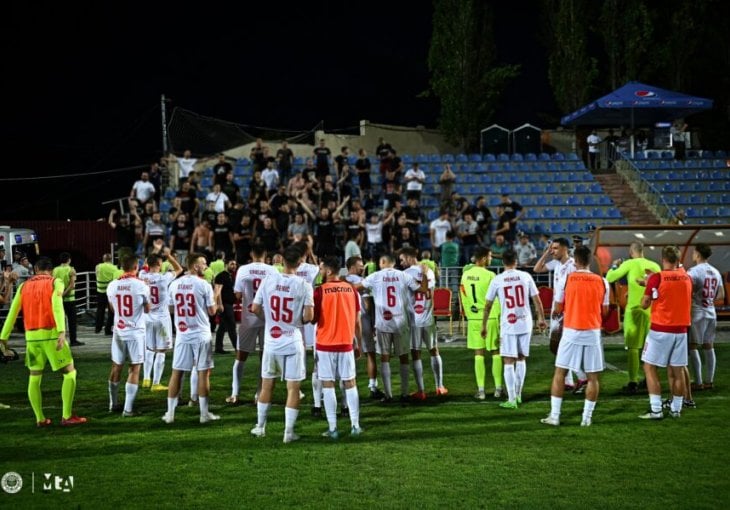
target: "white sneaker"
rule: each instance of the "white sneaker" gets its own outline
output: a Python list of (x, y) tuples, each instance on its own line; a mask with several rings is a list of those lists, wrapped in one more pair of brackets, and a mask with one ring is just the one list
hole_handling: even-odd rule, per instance
[(200, 423), (207, 423), (211, 421), (216, 421), (220, 420), (220, 416), (212, 413), (208, 412), (207, 415), (201, 415), (200, 418)]
[(174, 423), (174, 416), (171, 416), (167, 413), (165, 413), (161, 419), (165, 422), (165, 423), (170, 424)]
[(306, 397), (305, 393), (300, 390), (299, 395), (300, 400), (306, 399), (304, 398)]
[(496, 398), (502, 398), (503, 393), (503, 389), (501, 388), (496, 388), (493, 396)]
[(592, 425), (592, 419), (590, 418), (586, 419), (583, 419), (581, 422), (580, 426), (583, 427), (588, 427)]
[(265, 432), (265, 427), (261, 427), (257, 425), (249, 432), (253, 435), (257, 437), (265, 437), (266, 433)]
[(670, 411), (669, 416), (673, 418), (680, 418), (680, 412), (676, 411)]
[(559, 426), (560, 422), (559, 418), (554, 418), (552, 415), (548, 415), (547, 417), (540, 420), (541, 423), (548, 425), (555, 426)]
[(485, 392), (483, 391), (478, 391), (474, 396), (475, 399), (480, 400), (485, 400), (486, 398)]
[(656, 412), (650, 411), (642, 415), (639, 416), (640, 419), (651, 420), (659, 420), (663, 419), (664, 416), (663, 411)]
[(283, 439), (283, 443), (290, 443), (296, 441), (300, 439), (300, 436), (293, 432), (291, 433), (285, 433)]

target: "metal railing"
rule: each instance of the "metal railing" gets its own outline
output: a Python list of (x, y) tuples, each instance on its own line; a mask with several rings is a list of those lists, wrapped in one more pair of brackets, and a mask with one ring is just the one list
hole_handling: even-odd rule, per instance
[(94, 271), (88, 272), (79, 272), (76, 277), (75, 292), (75, 305), (77, 315), (95, 313), (96, 307), (96, 276)]
[(619, 160), (616, 164), (616, 169), (617, 173), (632, 189), (636, 194), (647, 206), (655, 216), (659, 218), (661, 224), (669, 224), (674, 217), (673, 211), (666, 202), (661, 193), (653, 184), (642, 177), (638, 168), (631, 160), (626, 157), (625, 153), (619, 153)]

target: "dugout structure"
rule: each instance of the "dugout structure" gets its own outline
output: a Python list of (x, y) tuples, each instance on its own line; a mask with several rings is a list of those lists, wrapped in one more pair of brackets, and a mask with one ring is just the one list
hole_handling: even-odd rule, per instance
[(661, 250), (668, 245), (676, 245), (680, 250), (682, 263), (687, 269), (693, 266), (692, 258), (693, 246), (699, 243), (705, 243), (711, 246), (713, 254), (708, 261), (722, 273), (725, 289), (725, 301), (715, 303), (719, 319), (730, 319), (730, 300), (728, 294), (730, 290), (730, 224), (718, 225), (692, 225), (670, 226), (666, 225), (646, 226), (607, 226), (596, 229), (590, 243), (596, 265), (602, 274), (606, 273), (612, 261), (618, 258), (627, 259), (629, 255), (629, 245), (636, 240), (644, 244), (644, 256), (661, 264)]

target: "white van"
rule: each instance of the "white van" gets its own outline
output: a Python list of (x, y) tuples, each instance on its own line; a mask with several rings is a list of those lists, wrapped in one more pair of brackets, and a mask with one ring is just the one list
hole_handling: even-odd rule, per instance
[(40, 254), (38, 241), (38, 237), (34, 230), (7, 226), (0, 226), (0, 247), (5, 250), (4, 258), (0, 261), (3, 267), (12, 265), (14, 253), (19, 252), (28, 257), (33, 265)]

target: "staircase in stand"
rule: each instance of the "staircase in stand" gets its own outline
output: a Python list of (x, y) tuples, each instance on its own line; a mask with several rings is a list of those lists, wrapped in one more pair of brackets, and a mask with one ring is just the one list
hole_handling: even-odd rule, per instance
[(630, 225), (655, 225), (660, 223), (658, 219), (648, 208), (638, 195), (637, 196), (629, 185), (623, 181), (621, 177), (614, 173), (595, 174), (594, 177), (601, 185), (605, 193), (611, 198), (623, 217), (627, 220)]

